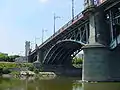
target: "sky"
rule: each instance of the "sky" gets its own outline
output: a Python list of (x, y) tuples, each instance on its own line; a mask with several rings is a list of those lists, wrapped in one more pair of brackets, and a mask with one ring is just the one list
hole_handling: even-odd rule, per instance
[[(31, 43), (31, 47), (34, 48), (35, 44), (35, 37), (37, 38), (36, 41), (36, 42), (39, 46), (41, 43), (42, 29), (46, 30), (44, 33), (44, 41), (48, 38), (53, 34), (53, 20), (54, 14), (55, 12), (56, 16), (60, 16), (62, 18), (56, 19), (56, 31), (60, 28), (70, 20), (71, 20), (72, 14), (71, 16), (72, 11), (71, 6), (71, 1), (73, 0), (0, 0), (0, 42), (1, 40), (0, 47), (0, 52), (11, 54), (15, 54), (24, 55), (25, 47), (25, 41), (30, 41)], [(84, 0), (74, 0), (75, 11), (75, 15), (76, 15), (82, 11), (84, 6), (83, 5)]]

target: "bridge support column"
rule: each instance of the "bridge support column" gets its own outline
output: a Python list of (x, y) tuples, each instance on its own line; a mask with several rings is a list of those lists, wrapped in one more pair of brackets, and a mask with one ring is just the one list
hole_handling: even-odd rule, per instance
[(103, 46), (98, 44), (99, 45), (95, 44), (97, 45), (90, 45), (86, 46), (83, 50), (84, 50), (84, 55), (83, 70), (82, 79), (85, 81), (109, 81), (109, 63), (108, 65), (109, 60), (109, 56), (110, 52), (107, 48)]
[(112, 51), (110, 50), (106, 47), (105, 46), (109, 45), (110, 41), (110, 30), (105, 22), (104, 13), (104, 11), (102, 10), (97, 11), (99, 12), (94, 13), (94, 7), (89, 11), (88, 9), (89, 17), (89, 25), (90, 29), (89, 44), (87, 46), (83, 47), (84, 55), (83, 69), (82, 78), (83, 81), (120, 81), (120, 48), (116, 48), (116, 49)]
[[(105, 43), (101, 43), (101, 37), (103, 36), (99, 35), (99, 31), (97, 30), (100, 30), (101, 26), (99, 25), (103, 22), (100, 23), (96, 16), (93, 14), (91, 15), (90, 16), (90, 32), (89, 41), (89, 45), (88, 45), (84, 47), (83, 46), (84, 56), (83, 68), (82, 79), (85, 81), (108, 81), (110, 80), (109, 73), (109, 58), (110, 52), (104, 45), (104, 44)], [(105, 28), (101, 28), (104, 29), (105, 31)], [(103, 19), (102, 17), (101, 19)], [(104, 38), (103, 41), (104, 42)], [(104, 32), (103, 33), (104, 35)]]
[(87, 45), (84, 49), (84, 54), (85, 54), (84, 58), (83, 69), (82, 79), (85, 81), (120, 81), (120, 47), (118, 50), (118, 48), (113, 51), (111, 51), (107, 48), (101, 45), (91, 45), (91, 46), (90, 48), (90, 44), (87, 48)]
[(120, 48), (116, 48), (115, 50), (111, 51), (109, 57), (108, 55), (109, 58), (109, 62), (108, 60), (109, 66), (109, 72), (110, 80), (113, 81), (120, 81)]
[[(98, 13), (94, 13), (94, 8), (95, 10), (94, 6), (92, 7), (91, 8), (89, 12), (89, 10), (85, 13), (89, 13), (89, 19), (90, 23), (89, 21), (90, 32), (89, 41), (89, 45), (88, 45), (84, 47), (83, 46), (84, 56), (83, 68), (82, 79), (84, 81), (109, 81), (111, 80), (109, 74), (109, 59), (110, 51), (103, 45), (107, 45), (105, 44), (107, 43), (104, 35), (106, 34), (106, 26), (104, 24), (104, 15), (101, 15), (105, 13), (99, 11)], [(105, 26), (102, 26), (103, 25)]]
[(42, 64), (43, 58), (43, 53), (41, 49), (39, 52), (39, 60)]

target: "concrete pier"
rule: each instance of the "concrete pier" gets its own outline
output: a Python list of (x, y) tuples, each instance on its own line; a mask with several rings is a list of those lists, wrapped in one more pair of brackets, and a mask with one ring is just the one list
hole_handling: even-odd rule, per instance
[(109, 57), (108, 62), (109, 67), (108, 65), (109, 68), (109, 71), (110, 81), (120, 81), (120, 48), (116, 48), (114, 51), (110, 51), (110, 53), (108, 57)]
[[(87, 13), (89, 13), (89, 25), (90, 29), (89, 44), (87, 46), (83, 47), (84, 55), (83, 69), (82, 78), (83, 81), (120, 81), (120, 49), (118, 48), (115, 49), (117, 50), (111, 51), (107, 45), (109, 45), (110, 41), (110, 29), (105, 20), (104, 13), (104, 11), (102, 9), (97, 12), (94, 12), (94, 8), (91, 9), (91, 11), (87, 10)], [(92, 5), (94, 4), (89, 4)]]
[(84, 52), (84, 58), (83, 67), (82, 80), (85, 81), (120, 81), (120, 49), (118, 48), (115, 49), (117, 50), (112, 51), (105, 47), (99, 44), (97, 45), (89, 45), (83, 48)]
[(109, 64), (108, 66), (109, 58), (108, 60), (110, 52), (109, 51), (106, 47), (103, 46), (98, 44), (99, 45), (93, 45), (85, 46), (87, 47), (83, 48), (84, 52), (84, 57), (83, 68), (83, 72), (82, 77), (83, 75), (82, 80), (85, 81), (108, 81), (110, 77), (109, 76)]

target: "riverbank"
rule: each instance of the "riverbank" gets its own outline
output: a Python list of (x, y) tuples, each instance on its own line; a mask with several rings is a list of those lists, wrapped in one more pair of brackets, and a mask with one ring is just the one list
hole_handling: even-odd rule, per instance
[(24, 78), (28, 77), (39, 78), (43, 79), (41, 78), (51, 77), (53, 78), (57, 76), (71, 76), (75, 77), (73, 76), (81, 77), (82, 69), (80, 65), (73, 68), (70, 68), (66, 69), (68, 68), (63, 68), (59, 69), (59, 68), (57, 69), (55, 68), (56, 71), (55, 72), (51, 72), (52, 70), (49, 71), (49, 70), (45, 72), (41, 71), (41, 69), (36, 69), (33, 65), (32, 63), (18, 63), (12, 62), (14, 63), (6, 62), (1, 62), (0, 65), (0, 75), (3, 77), (8, 77), (12, 78), (10, 77), (19, 78)]
[[(27, 71), (22, 71), (22, 75), (21, 72), (17, 75), (5, 74), (2, 75), (1, 78), (14, 78), (22, 80), (27, 80), (25, 79), (32, 80), (36, 79), (43, 80), (47, 80), (54, 79), (58, 76), (53, 72), (40, 72), (37, 74), (33, 73), (35, 72)], [(27, 73), (31, 72), (30, 73), (30, 74)]]
[(13, 71), (20, 71), (29, 69), (34, 66), (31, 64), (33, 63), (22, 63), (8, 62), (0, 62), (0, 72), (1, 74), (4, 73), (2, 74), (6, 73), (4, 74), (11, 73)]
[(52, 72), (40, 72), (40, 70), (34, 68), (34, 67), (32, 63), (22, 63), (8, 62), (0, 62), (0, 76), (4, 78), (29, 78), (27, 77), (40, 78), (53, 77), (57, 76)]

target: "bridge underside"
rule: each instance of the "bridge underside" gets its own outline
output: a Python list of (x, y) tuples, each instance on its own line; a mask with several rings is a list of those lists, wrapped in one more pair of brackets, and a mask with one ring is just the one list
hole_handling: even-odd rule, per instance
[(78, 53), (80, 50), (81, 52), (81, 48), (84, 44), (78, 41), (68, 40), (62, 40), (64, 41), (60, 41), (51, 48), (48, 52), (43, 62), (43, 64), (56, 65), (62, 65), (69, 66), (70, 65), (71, 67), (72, 61), (72, 57), (74, 57), (74, 55)]
[(72, 66), (72, 59), (77, 53), (81, 51), (81, 47), (85, 45), (85, 44), (82, 43), (78, 41), (68, 40), (62, 40), (64, 41), (60, 41), (51, 48), (48, 52), (43, 62), (43, 65), (44, 71), (52, 71), (56, 73), (56, 74), (63, 75), (75, 76), (79, 76), (82, 75), (82, 69), (80, 68), (76, 68)]

